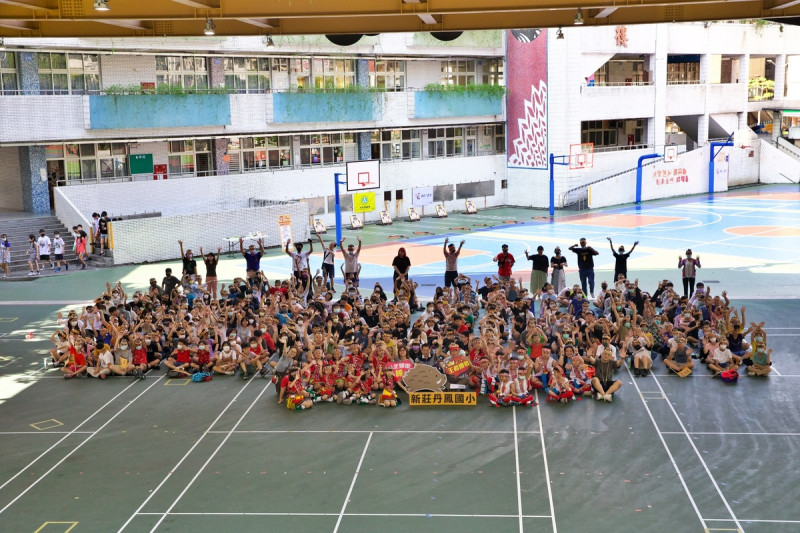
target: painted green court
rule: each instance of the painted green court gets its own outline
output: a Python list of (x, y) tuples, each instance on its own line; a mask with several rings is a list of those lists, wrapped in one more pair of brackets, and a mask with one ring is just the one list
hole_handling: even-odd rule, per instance
[[(266, 379), (217, 376), (209, 384), (166, 378), (161, 370), (139, 382), (130, 378), (62, 380), (58, 370), (41, 370), (58, 311), (74, 308), (103, 291), (105, 282), (121, 280), (126, 289), (142, 288), (168, 264), (140, 265), (0, 285), (0, 532), (70, 532), (223, 531), (432, 532), (479, 531), (510, 532), (642, 531), (775, 533), (800, 531), (800, 512), (796, 504), (800, 416), (795, 406), (800, 374), (794, 367), (800, 319), (797, 236), (800, 218), (797, 202), (774, 197), (797, 188), (773, 187), (733, 191), (710, 200), (705, 196), (602, 211), (594, 221), (566, 215), (553, 223), (536, 220), (543, 212), (506, 208), (386, 227), (368, 226), (361, 232), (366, 250), (408, 245), (441, 247), (445, 233), (475, 252), (463, 269), (474, 278), (490, 270), (486, 263), (505, 241), (519, 254), (526, 244), (567, 247), (585, 234), (602, 252), (597, 282), (610, 276), (605, 235), (625, 243), (642, 241), (629, 266), (647, 288), (663, 278), (677, 279), (674, 257), (689, 245), (708, 260), (699, 276), (717, 293), (726, 288), (734, 306), (746, 306), (748, 322), (765, 321), (775, 370), (769, 378), (742, 377), (734, 386), (712, 379), (704, 367), (685, 380), (668, 374), (660, 358), (650, 378), (635, 378), (624, 366), (618, 373), (624, 385), (611, 404), (586, 399), (566, 405), (541, 403), (538, 407), (493, 408), (481, 397), (476, 408), (409, 408), (407, 401), (395, 409), (320, 403), (309, 411), (291, 412), (276, 403), (275, 387)], [(412, 265), (412, 278), (419, 277), (423, 300), (441, 280), (439, 257), (422, 253)], [(289, 259), (274, 250), (262, 265), (271, 278), (288, 276)], [(385, 265), (366, 263), (363, 288), (391, 276)], [(242, 257), (232, 256), (219, 265), (221, 281), (243, 273)], [(747, 226), (787, 227), (786, 236), (735, 229)], [(628, 216), (671, 217), (675, 220), (629, 226)], [(405, 235), (408, 239), (386, 242), (389, 234)], [(577, 282), (577, 273), (569, 271), (566, 283)]]

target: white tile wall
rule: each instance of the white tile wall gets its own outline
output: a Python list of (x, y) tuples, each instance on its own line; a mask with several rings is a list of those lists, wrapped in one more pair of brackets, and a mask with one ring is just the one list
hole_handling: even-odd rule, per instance
[(4, 209), (23, 210), (23, 206), (21, 182), (21, 177), (19, 161), (19, 148), (15, 147), (0, 147), (0, 192), (0, 208)]
[[(198, 256), (200, 245), (207, 251), (216, 251), (219, 246), (225, 252), (229, 250), (227, 239), (262, 231), (264, 247), (280, 245), (278, 215), (291, 215), (293, 240), (299, 242), (309, 238), (308, 217), (308, 205), (299, 202), (285, 205), (211, 212), (202, 212), (191, 215), (117, 221), (113, 223), (114, 253), (115, 264), (123, 264), (172, 259), (179, 256), (178, 240), (183, 240), (185, 249), (192, 249)], [(238, 242), (234, 247), (238, 251)]]
[(107, 87), (114, 85), (121, 85), (125, 86), (138, 85), (143, 82), (156, 83), (155, 59), (154, 55), (139, 55), (116, 54), (112, 55), (101, 55), (100, 63), (102, 86)]
[(759, 163), (759, 183), (800, 183), (800, 160), (789, 155), (778, 149), (773, 145), (763, 140), (759, 140), (759, 150), (760, 154)]

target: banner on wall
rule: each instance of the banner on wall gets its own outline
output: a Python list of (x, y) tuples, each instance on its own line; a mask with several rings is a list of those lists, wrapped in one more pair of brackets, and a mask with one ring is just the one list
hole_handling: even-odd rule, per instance
[(507, 45), (506, 79), (507, 89), (507, 162), (509, 167), (540, 169), (548, 169), (548, 137), (547, 133), (548, 109), (548, 80), (547, 29), (518, 29), (507, 31), (506, 37)]
[(420, 187), (412, 189), (412, 206), (420, 206), (431, 205), (433, 202), (433, 187)]
[(375, 192), (367, 192), (365, 193), (357, 193), (353, 194), (353, 211), (356, 213), (374, 212), (376, 208)]
[(287, 214), (285, 215), (279, 215), (278, 217), (279, 231), (281, 240), (281, 244), (282, 248), (285, 248), (288, 242), (292, 240), (292, 235), (291, 216)]

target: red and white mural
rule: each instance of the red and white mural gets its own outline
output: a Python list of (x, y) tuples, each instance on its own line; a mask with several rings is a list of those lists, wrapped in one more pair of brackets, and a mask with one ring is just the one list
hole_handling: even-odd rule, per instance
[(507, 31), (506, 81), (507, 85), (507, 148), (508, 166), (521, 168), (546, 169), (548, 164), (547, 111), (548, 87), (547, 50), (547, 29), (519, 29)]

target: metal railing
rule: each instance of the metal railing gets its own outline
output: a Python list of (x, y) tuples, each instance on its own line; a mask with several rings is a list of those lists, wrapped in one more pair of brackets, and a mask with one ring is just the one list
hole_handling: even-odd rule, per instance
[(654, 81), (632, 81), (610, 82), (598, 82), (596, 81), (592, 83), (588, 82), (580, 84), (584, 87), (588, 87), (590, 88), (597, 87), (615, 87), (638, 86), (650, 86), (654, 85)]
[(666, 85), (700, 85), (705, 83), (700, 80), (673, 80), (667, 79)]
[[(588, 188), (593, 185), (606, 181), (630, 172), (635, 172), (638, 167), (633, 167), (616, 173), (581, 185), (568, 190), (561, 195), (561, 205), (563, 209), (577, 204), (579, 210), (588, 203)], [(664, 161), (663, 157), (653, 158), (642, 164), (643, 168)]]
[(650, 149), (655, 146), (651, 144), (636, 144), (634, 145), (608, 146), (594, 148), (594, 153), (604, 153), (622, 151), (631, 150)]

